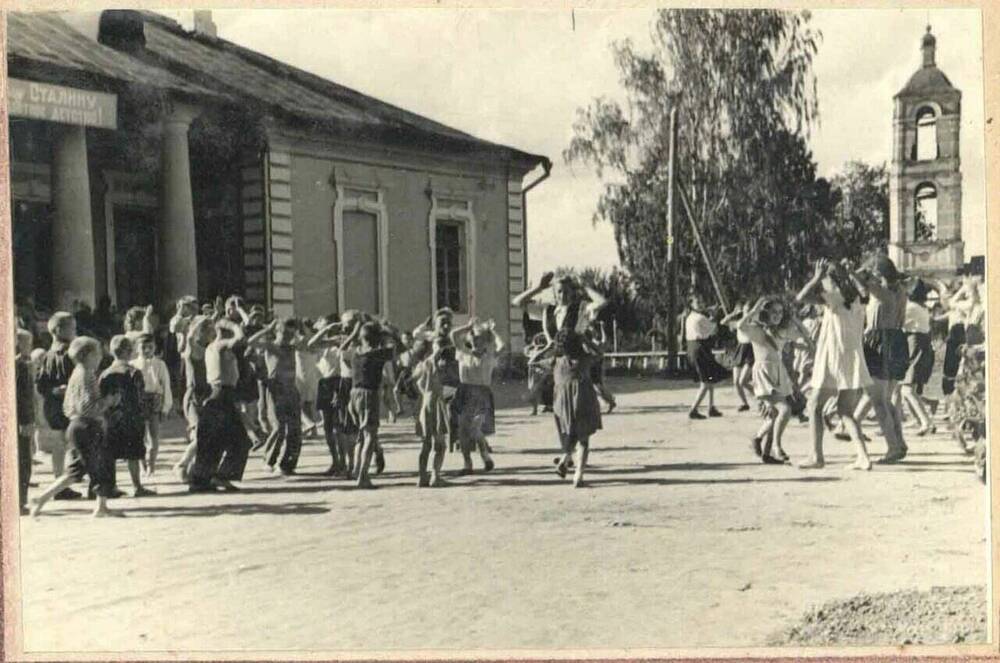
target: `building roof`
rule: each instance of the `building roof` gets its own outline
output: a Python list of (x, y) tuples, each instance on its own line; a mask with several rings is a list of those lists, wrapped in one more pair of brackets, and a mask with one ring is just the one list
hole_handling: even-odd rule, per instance
[(941, 92), (958, 92), (947, 77), (937, 66), (932, 65), (923, 67), (913, 74), (907, 83), (895, 96), (918, 96)]
[(266, 108), (281, 111), (312, 124), (317, 122), (330, 128), (366, 133), (373, 137), (407, 138), (432, 145), (445, 141), (451, 145), (486, 151), (502, 151), (535, 165), (547, 159), (505, 146), (490, 142), (379, 100), (261, 54), (219, 37), (185, 29), (176, 21), (152, 12), (141, 12), (145, 22), (146, 50), (173, 71), (206, 77), (204, 81), (243, 100), (251, 100)]
[(178, 23), (160, 14), (137, 11), (142, 20), (146, 46), (133, 53), (125, 53), (96, 42), (79, 33), (53, 13), (9, 13), (8, 60), (15, 76), (21, 67), (33, 72), (40, 67), (51, 77), (60, 75), (147, 85), (188, 96), (219, 101), (333, 133), (412, 146), (454, 150), (461, 153), (497, 156), (532, 167), (542, 163), (547, 170), (552, 164), (547, 158), (487, 141), (296, 68), (216, 36), (186, 30)]
[(29, 74), (44, 78), (49, 82), (68, 82), (87, 87), (115, 87), (121, 83), (150, 86), (189, 96), (206, 97), (219, 97), (215, 92), (88, 39), (51, 12), (26, 13), (8, 12), (7, 17), (7, 54), (10, 75)]

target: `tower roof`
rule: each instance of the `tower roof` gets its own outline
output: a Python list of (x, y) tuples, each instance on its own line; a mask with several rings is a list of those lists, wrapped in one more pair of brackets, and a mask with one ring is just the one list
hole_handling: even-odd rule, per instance
[(936, 66), (935, 58), (936, 50), (936, 39), (928, 24), (926, 33), (921, 37), (922, 67), (912, 75), (905, 86), (895, 96), (925, 96), (929, 94), (943, 92), (958, 92), (946, 75)]

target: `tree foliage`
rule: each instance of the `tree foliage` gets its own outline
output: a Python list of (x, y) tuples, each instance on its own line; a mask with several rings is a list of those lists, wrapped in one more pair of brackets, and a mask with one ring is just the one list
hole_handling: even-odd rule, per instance
[[(678, 109), (677, 185), (686, 195), (725, 289), (738, 299), (795, 287), (812, 259), (824, 250), (822, 237), (815, 229), (824, 226), (832, 203), (830, 184), (816, 178), (815, 164), (806, 143), (810, 127), (817, 118), (816, 85), (811, 66), (821, 37), (809, 27), (809, 14), (769, 10), (664, 10), (659, 11), (653, 28), (653, 51), (641, 54), (628, 39), (612, 46), (625, 94), (624, 104), (600, 97), (578, 112), (565, 160), (593, 165), (606, 184), (594, 218), (613, 225), (621, 263), (633, 278), (637, 293), (661, 313), (665, 309), (667, 274), (665, 227), (667, 192), (666, 171), (670, 109)], [(706, 271), (680, 204), (675, 211), (679, 294), (695, 289), (710, 294)]]
[(863, 254), (886, 250), (889, 233), (889, 217), (890, 209), (888, 185), (888, 170), (885, 164), (872, 166), (859, 161), (852, 161), (845, 164), (844, 169), (831, 180), (833, 203), (832, 216), (827, 236), (836, 243), (835, 257), (859, 258)]

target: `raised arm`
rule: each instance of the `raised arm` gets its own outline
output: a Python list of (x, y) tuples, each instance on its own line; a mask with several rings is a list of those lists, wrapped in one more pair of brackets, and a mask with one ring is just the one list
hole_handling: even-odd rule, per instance
[(241, 326), (229, 320), (222, 318), (215, 323), (218, 327), (229, 331), (233, 334), (232, 338), (220, 341), (220, 344), (225, 348), (232, 349), (240, 343), (245, 342), (245, 335)]
[(340, 326), (340, 322), (333, 322), (316, 332), (306, 343), (306, 348), (312, 350), (329, 347), (337, 345), (336, 341), (327, 335), (334, 330), (339, 330)]
[(605, 296), (594, 289), (589, 287), (583, 287), (590, 301), (589, 307), (595, 315), (607, 305), (607, 300)]
[(263, 347), (269, 344), (277, 327), (278, 320), (274, 320), (262, 329), (249, 337), (246, 341), (248, 346), (257, 347)]
[(459, 340), (473, 328), (478, 321), (475, 317), (471, 317), (466, 324), (453, 329), (450, 334), (450, 339), (453, 345), (457, 347), (459, 346)]
[(554, 277), (554, 272), (549, 271), (544, 273), (540, 279), (538, 285), (515, 296), (511, 301), (512, 306), (523, 307), (534, 300), (535, 298), (549, 287)]
[(342, 352), (346, 352), (359, 336), (362, 325), (360, 321), (357, 320), (350, 334), (344, 339), (340, 345), (339, 350)]
[(821, 286), (823, 279), (827, 274), (829, 269), (829, 262), (825, 259), (821, 259), (816, 262), (813, 276), (809, 281), (796, 296), (796, 303), (809, 303), (817, 301), (821, 299), (817, 291)]

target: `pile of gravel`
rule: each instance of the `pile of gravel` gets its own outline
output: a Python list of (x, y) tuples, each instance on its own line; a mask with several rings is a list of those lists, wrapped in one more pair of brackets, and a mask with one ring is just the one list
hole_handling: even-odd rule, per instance
[(768, 640), (769, 645), (892, 645), (915, 644), (982, 643), (987, 641), (987, 599), (985, 586), (935, 587), (928, 591), (904, 591), (882, 594), (862, 594), (846, 600), (830, 602), (807, 613), (801, 622), (772, 635)]

